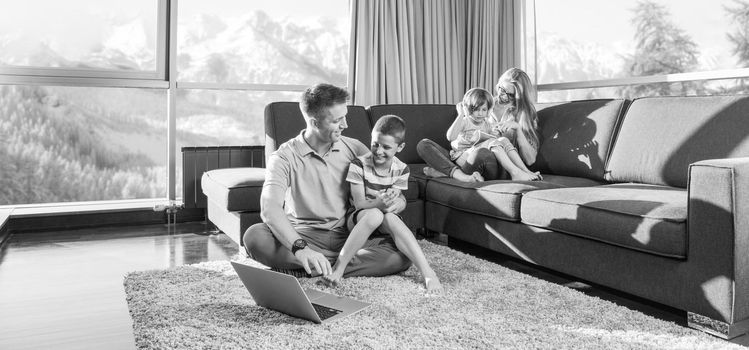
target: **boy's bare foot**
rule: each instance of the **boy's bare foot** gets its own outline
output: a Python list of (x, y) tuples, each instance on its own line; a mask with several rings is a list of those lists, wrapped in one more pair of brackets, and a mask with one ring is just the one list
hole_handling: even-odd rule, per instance
[(424, 279), (427, 292), (428, 295), (441, 295), (444, 291), (442, 286), (436, 275), (435, 276), (425, 277)]
[(543, 180), (543, 178), (540, 172), (537, 171), (537, 172), (532, 173), (536, 176), (536, 180)]
[(458, 180), (466, 182), (480, 182), (485, 181), (483, 177), (479, 172), (475, 172), (471, 174), (466, 174), (462, 171), (460, 169), (456, 169), (452, 174), (452, 177)]
[(341, 280), (342, 280), (343, 270), (339, 271), (336, 269), (334, 269), (333, 273), (330, 274), (325, 276), (322, 276), (322, 279), (323, 283), (329, 287), (337, 287)]
[(448, 176), (430, 167), (424, 167), (423, 170), (423, 172), (426, 176), (431, 177), (444, 177)]

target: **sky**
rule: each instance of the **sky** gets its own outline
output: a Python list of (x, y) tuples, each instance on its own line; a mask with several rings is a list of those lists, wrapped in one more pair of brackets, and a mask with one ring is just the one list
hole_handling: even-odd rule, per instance
[[(631, 22), (634, 7), (638, 2), (634, 0), (536, 0), (536, 20), (538, 33), (556, 33), (566, 38), (591, 42), (606, 46), (632, 46), (634, 32)], [(657, 0), (657, 3), (664, 5), (671, 14), (671, 20), (687, 32), (700, 48), (701, 51), (723, 55), (728, 54), (731, 46), (726, 37), (726, 33), (731, 30), (731, 25), (722, 6), (734, 6), (732, 0), (712, 0), (708, 1), (682, 0)]]
[[(103, 23), (125, 23), (141, 17), (147, 38), (145, 45), (155, 47), (156, 0), (130, 0), (126, 1), (108, 0), (25, 0), (21, 1), (6, 1), (0, 14), (0, 47), (8, 34), (33, 38), (47, 37), (54, 50), (70, 58), (92, 51), (109, 34), (101, 30)], [(636, 0), (536, 0), (537, 17), (536, 21), (539, 34), (555, 33), (566, 38), (616, 48), (631, 47), (633, 34), (631, 19)], [(261, 8), (272, 17), (296, 19), (324, 16), (339, 18), (348, 18), (348, 0), (299, 0), (287, 1), (235, 0), (178, 0), (179, 12), (182, 19), (193, 17), (198, 14), (212, 14), (224, 18), (234, 18)], [(722, 6), (731, 4), (734, 0), (656, 0), (666, 6), (672, 14), (672, 20), (685, 30), (698, 45), (701, 51), (724, 59), (719, 68), (732, 68), (729, 56), (731, 46), (726, 38), (726, 32), (730, 30), (732, 24), (726, 18)], [(21, 43), (15, 46), (27, 45), (32, 46), (35, 42)]]
[(66, 0), (62, 1), (46, 0), (25, 0), (23, 1), (5, 1), (0, 12), (0, 45), (5, 40), (15, 40), (14, 48), (20, 50), (34, 50), (41, 37), (54, 50), (66, 57), (74, 59), (82, 54), (90, 52), (94, 46), (100, 44), (111, 34), (101, 29), (110, 24), (124, 24), (140, 18), (144, 26), (155, 30), (145, 30), (147, 42), (144, 44), (155, 48), (157, 11), (157, 2), (153, 0), (104, 1), (100, 0)]
[[(73, 59), (97, 50), (97, 46), (113, 34), (102, 29), (114, 24), (126, 24), (137, 19), (141, 21), (146, 37), (144, 45), (155, 50), (156, 40), (157, 0), (25, 0), (23, 1), (4, 1), (0, 15), (0, 48), (5, 40), (14, 42), (12, 49), (21, 52), (30, 52), (37, 49), (40, 37), (56, 52), (69, 59)], [(301, 20), (312, 17), (328, 16), (348, 19), (348, 0), (303, 0), (281, 1), (239, 0), (178, 0), (179, 17), (189, 18), (199, 14), (213, 14), (225, 19), (237, 17), (261, 9), (272, 17), (296, 19)]]
[(240, 14), (248, 13), (260, 8), (272, 17), (279, 18), (287, 17), (292, 18), (303, 18), (329, 16), (331, 17), (348, 16), (348, 0), (294, 0), (290, 1), (266, 0), (179, 0), (179, 12), (180, 16), (191, 16), (198, 13), (213, 14), (223, 17), (234, 17)]

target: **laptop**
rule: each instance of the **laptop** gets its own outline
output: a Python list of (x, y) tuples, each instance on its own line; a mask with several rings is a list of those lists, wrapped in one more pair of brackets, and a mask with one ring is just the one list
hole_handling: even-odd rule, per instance
[(257, 305), (317, 323), (327, 322), (342, 318), (357, 312), (367, 307), (371, 304), (353, 299), (311, 289), (303, 289), (296, 277), (262, 268), (256, 267), (233, 261), (231, 263), (242, 282), (252, 296)]

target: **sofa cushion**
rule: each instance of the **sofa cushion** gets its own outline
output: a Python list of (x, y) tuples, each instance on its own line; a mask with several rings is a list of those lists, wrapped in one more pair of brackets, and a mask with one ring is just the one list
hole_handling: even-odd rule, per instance
[(664, 256), (682, 258), (686, 256), (687, 237), (686, 233), (687, 209), (687, 191), (679, 188), (639, 184), (615, 184), (585, 188), (564, 188), (534, 191), (523, 195), (520, 212), (523, 223), (593, 239), (625, 247)]
[(416, 152), (416, 146), (419, 141), (426, 138), (430, 139), (446, 149), (450, 149), (450, 145), (446, 138), (446, 132), (457, 116), (457, 112), (454, 105), (444, 104), (390, 104), (388, 105), (375, 105), (368, 107), (368, 110), (372, 126), (382, 115), (392, 114), (396, 115), (404, 119), (407, 128), (405, 140), (406, 144), (404, 150), (397, 155), (400, 160), (408, 164), (425, 163)]
[(496, 180), (477, 183), (468, 183), (449, 178), (436, 178), (428, 180), (426, 188), (426, 200), (463, 211), (484, 215), (510, 221), (520, 221), (520, 198), (524, 193), (540, 189), (558, 188), (560, 186), (549, 182), (541, 181), (516, 182), (504, 180)]
[(749, 123), (746, 118), (749, 107), (749, 95), (725, 96), (653, 97), (634, 100), (625, 115), (613, 148), (607, 167), (607, 179), (614, 182), (631, 182), (673, 186), (686, 188), (689, 164), (702, 160), (724, 158), (749, 157)]
[[(306, 127), (306, 123), (299, 107), (299, 102), (273, 102), (265, 106), (264, 118), (265, 126), (265, 150), (266, 158), (282, 144), (290, 139), (295, 137)], [(347, 120), (348, 128), (344, 130), (343, 135), (357, 139), (366, 145), (369, 145), (372, 125), (369, 121), (369, 117), (363, 106), (348, 106)]]
[(223, 169), (217, 169), (205, 172), (202, 177), (202, 192), (216, 205), (230, 211), (260, 211), (260, 195), (264, 181), (265, 173), (265, 168), (225, 168)]
[(627, 104), (627, 100), (619, 99), (598, 99), (592, 100), (540, 104), (536, 105), (539, 120), (540, 146), (536, 161), (531, 168), (544, 174), (554, 174), (575, 177), (581, 177), (599, 180), (604, 180), (605, 165), (617, 123)]

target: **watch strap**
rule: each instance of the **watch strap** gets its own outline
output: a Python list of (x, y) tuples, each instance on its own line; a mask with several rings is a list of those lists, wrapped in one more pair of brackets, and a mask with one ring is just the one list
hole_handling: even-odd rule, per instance
[(299, 250), (306, 248), (308, 244), (307, 244), (306, 240), (302, 239), (296, 239), (292, 244), (291, 251), (293, 256)]

